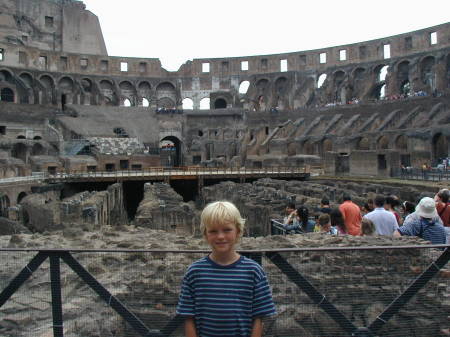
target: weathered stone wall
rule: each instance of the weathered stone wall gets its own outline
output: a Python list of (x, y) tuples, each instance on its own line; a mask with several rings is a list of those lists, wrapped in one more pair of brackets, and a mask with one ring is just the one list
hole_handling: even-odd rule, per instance
[(193, 205), (189, 203), (184, 203), (182, 197), (175, 192), (168, 184), (162, 183), (146, 183), (144, 186), (144, 197), (139, 205), (134, 222), (136, 226), (154, 229), (163, 230), (167, 232), (172, 233), (191, 235), (195, 233), (195, 226), (198, 222), (198, 216), (195, 211)]

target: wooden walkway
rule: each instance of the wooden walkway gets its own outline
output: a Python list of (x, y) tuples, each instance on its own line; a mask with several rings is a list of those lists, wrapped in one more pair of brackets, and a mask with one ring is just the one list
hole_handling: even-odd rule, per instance
[(154, 168), (143, 170), (102, 171), (88, 172), (75, 172), (75, 171), (53, 174), (46, 177), (47, 181), (52, 183), (73, 182), (82, 182), (133, 181), (141, 180), (152, 181), (189, 180), (222, 179), (235, 179), (241, 181), (248, 179), (273, 178), (285, 178), (308, 179), (312, 171), (308, 165), (304, 167), (273, 167), (257, 169), (241, 168), (209, 168), (191, 167), (169, 168)]

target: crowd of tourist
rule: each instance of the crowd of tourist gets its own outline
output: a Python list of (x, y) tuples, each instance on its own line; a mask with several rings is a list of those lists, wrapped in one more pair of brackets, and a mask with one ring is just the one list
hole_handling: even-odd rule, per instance
[(342, 202), (337, 208), (332, 208), (328, 199), (324, 197), (317, 209), (313, 210), (316, 214), (315, 221), (311, 219), (309, 209), (303, 205), (297, 208), (293, 203), (288, 204), (285, 210), (286, 214), (283, 220), (283, 228), (289, 233), (323, 232), (334, 235), (346, 235), (363, 236), (380, 235), (397, 237), (404, 236), (416, 236), (435, 244), (443, 244), (450, 243), (450, 190), (442, 189), (433, 198), (427, 197), (422, 198), (417, 205), (410, 201), (401, 202), (398, 197), (392, 195), (388, 196), (379, 195), (360, 206), (353, 202), (350, 195), (343, 195)]

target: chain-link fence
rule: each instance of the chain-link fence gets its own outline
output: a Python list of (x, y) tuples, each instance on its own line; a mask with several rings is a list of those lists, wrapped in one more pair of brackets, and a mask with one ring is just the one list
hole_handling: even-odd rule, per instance
[[(399, 336), (439, 336), (441, 330), (449, 328), (450, 296), (450, 269), (445, 268), (450, 256), (450, 246), (413, 246), (389, 247), (351, 247), (266, 250), (240, 252), (262, 264), (268, 276), (278, 313), (276, 317), (265, 320), (265, 336)], [(51, 251), (2, 249), (1, 253), (0, 290), (0, 335), (5, 337), (54, 336), (100, 337), (119, 336), (183, 336), (182, 321), (175, 313), (182, 278), (187, 267), (194, 261), (204, 256), (207, 251)]]

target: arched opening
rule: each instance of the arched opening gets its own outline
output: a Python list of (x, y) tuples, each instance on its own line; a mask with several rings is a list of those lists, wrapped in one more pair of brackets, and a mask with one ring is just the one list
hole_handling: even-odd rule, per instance
[(333, 143), (332, 143), (331, 139), (325, 139), (322, 144), (323, 152), (328, 152), (332, 151), (333, 147)]
[(117, 95), (115, 93), (113, 83), (108, 80), (104, 80), (100, 81), (100, 90), (103, 97), (104, 104), (107, 106), (113, 106), (118, 105)]
[(202, 110), (206, 110), (210, 109), (210, 98), (203, 98), (200, 102), (200, 109)]
[(176, 104), (177, 98), (175, 87), (172, 83), (168, 82), (163, 82), (157, 86), (156, 91), (157, 107), (160, 108), (172, 109), (176, 108)]
[(384, 136), (382, 136), (378, 139), (377, 144), (377, 148), (380, 149), (384, 150), (389, 148), (389, 141), (388, 137)]
[(15, 97), (14, 92), (12, 89), (8, 88), (3, 88), (1, 91), (0, 96), (0, 100), (6, 102), (13, 102), (15, 101)]
[(222, 98), (219, 98), (215, 100), (214, 104), (214, 108), (217, 109), (223, 109), (227, 108), (227, 104), (226, 100)]
[(327, 77), (327, 74), (321, 74), (318, 79), (317, 84), (317, 88), (321, 88), (323, 85)]
[(125, 100), (124, 98), (123, 105), (125, 107), (131, 107), (131, 103), (130, 99), (126, 98)]
[(45, 155), (45, 148), (40, 144), (38, 143), (33, 145), (31, 153), (32, 156)]
[(181, 141), (177, 137), (173, 136), (168, 136), (161, 139), (160, 144), (160, 155), (161, 165), (167, 167), (176, 167), (181, 166)]
[(27, 146), (21, 143), (16, 143), (18, 144), (14, 144), (14, 145), (11, 152), (11, 156), (15, 158), (21, 159), (24, 163), (26, 163), (27, 157)]
[(65, 109), (67, 101), (67, 96), (64, 94), (62, 94), (61, 97), (61, 106), (63, 111), (65, 111)]
[(400, 161), (402, 166), (406, 168), (406, 167), (411, 166), (411, 156), (408, 150), (408, 140), (406, 136), (402, 135), (401, 135), (396, 138), (395, 143), (395, 147), (400, 153)]
[(27, 138), (23, 135), (19, 135), (18, 134), (17, 139), (25, 139)]
[(21, 204), (20, 203), (27, 195), (27, 193), (23, 192), (19, 193), (19, 194), (17, 198), (17, 204)]
[(389, 66), (387, 65), (379, 65), (375, 70), (375, 71), (377, 75), (377, 81), (380, 82), (384, 82), (388, 73)]
[(449, 142), (446, 136), (441, 133), (437, 133), (433, 138), (432, 141), (433, 157), (434, 155), (433, 161), (438, 161), (439, 159), (449, 157)]
[(147, 98), (143, 98), (142, 101), (142, 106), (145, 107), (149, 107), (149, 100)]
[(305, 141), (303, 145), (303, 150), (304, 154), (310, 155), (314, 155), (315, 153), (315, 147), (313, 143), (309, 141)]
[(42, 137), (40, 136), (37, 136), (33, 137), (33, 140), (42, 140)]
[(358, 150), (370, 150), (370, 143), (368, 138), (364, 137), (362, 137), (358, 142), (356, 148)]
[(376, 85), (373, 90), (371, 96), (375, 99), (384, 99), (385, 97), (385, 89), (386, 85), (383, 83)]
[(430, 89), (430, 91), (432, 91), (436, 88), (436, 84), (435, 63), (435, 58), (432, 56), (428, 56), (422, 60), (420, 64), (421, 72), (421, 77), (423, 84), (427, 85)]
[(246, 94), (248, 91), (250, 84), (250, 82), (248, 81), (245, 81), (241, 82), (241, 83), (239, 87), (239, 94)]
[(189, 98), (184, 98), (182, 102), (182, 106), (183, 110), (192, 110), (193, 108), (193, 100)]

